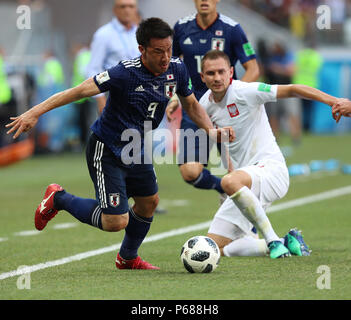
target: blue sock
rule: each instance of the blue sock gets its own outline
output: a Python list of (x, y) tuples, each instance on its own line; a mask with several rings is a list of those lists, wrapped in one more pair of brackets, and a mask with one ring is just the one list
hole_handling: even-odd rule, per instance
[(218, 191), (220, 193), (224, 193), (224, 191), (221, 186), (220, 181), (221, 183), (221, 179), (211, 174), (207, 169), (203, 169), (198, 178), (192, 181), (185, 181), (197, 188), (201, 189), (205, 189), (209, 190), (210, 189), (214, 189)]
[(127, 260), (136, 258), (138, 255), (137, 251), (145, 238), (150, 228), (153, 217), (149, 218), (141, 217), (134, 212), (131, 207), (129, 210), (129, 222), (125, 230), (125, 235), (119, 253), (122, 258)]
[(101, 215), (102, 211), (97, 200), (91, 199), (85, 199), (77, 197), (65, 191), (60, 191), (55, 194), (54, 203), (55, 208), (59, 210), (65, 210), (71, 214), (75, 218), (82, 222), (98, 228), (102, 229)]

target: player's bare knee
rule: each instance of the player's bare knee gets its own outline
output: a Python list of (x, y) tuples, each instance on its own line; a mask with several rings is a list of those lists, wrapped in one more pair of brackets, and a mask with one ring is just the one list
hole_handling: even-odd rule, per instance
[(102, 214), (102, 226), (104, 231), (113, 232), (117, 232), (122, 230), (125, 229), (128, 224), (129, 218), (127, 212), (126, 214), (120, 215)]
[(149, 210), (148, 211), (153, 213), (156, 209), (159, 203), (159, 196), (157, 195), (155, 195), (150, 202), (149, 206)]
[(149, 218), (153, 216), (153, 214), (157, 207), (159, 202), (159, 198), (158, 193), (150, 197), (144, 198), (142, 200), (138, 199), (135, 202), (133, 209), (135, 213), (141, 216)]
[(230, 196), (232, 195), (239, 190), (238, 188), (238, 184), (235, 178), (235, 175), (230, 174), (226, 174), (221, 180), (221, 186), (222, 188), (225, 192), (227, 194)]
[(221, 186), (225, 193), (229, 195), (230, 196), (239, 191), (242, 187), (246, 185), (243, 181), (242, 176), (241, 174), (235, 171), (224, 176), (221, 180)]
[(192, 163), (186, 163), (182, 165), (179, 167), (181, 175), (182, 175), (183, 179), (187, 182), (193, 181), (197, 179), (201, 173), (203, 169), (203, 165), (199, 163), (194, 163), (196, 162)]

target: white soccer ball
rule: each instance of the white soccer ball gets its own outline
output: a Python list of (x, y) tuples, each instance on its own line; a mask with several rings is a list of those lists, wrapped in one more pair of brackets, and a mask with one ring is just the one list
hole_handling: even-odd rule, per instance
[(217, 267), (219, 263), (220, 259), (220, 251), (218, 246), (215, 241), (208, 237), (204, 236), (195, 236), (186, 241), (182, 248), (180, 257), (183, 264), (186, 270), (191, 273), (208, 273), (214, 271)]

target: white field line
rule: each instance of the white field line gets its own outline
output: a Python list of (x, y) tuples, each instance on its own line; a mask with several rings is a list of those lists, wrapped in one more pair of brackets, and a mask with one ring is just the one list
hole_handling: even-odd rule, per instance
[(27, 231), (22, 231), (14, 233), (13, 235), (16, 236), (23, 236), (23, 237), (27, 236), (31, 236), (40, 234), (40, 231), (36, 230), (25, 230)]
[[(40, 270), (65, 264), (75, 261), (79, 261), (91, 257), (117, 250), (121, 247), (121, 243), (113, 245), (67, 257), (60, 259), (34, 265), (0, 274), (0, 281), (12, 277), (19, 276), (23, 274), (34, 272)], [(267, 212), (270, 213), (305, 205), (311, 203), (325, 200), (349, 194), (351, 194), (351, 185), (346, 187), (331, 190), (317, 194), (293, 200), (272, 206)], [(195, 231), (202, 230), (209, 227), (211, 220), (191, 226), (175, 229), (145, 238), (144, 243), (149, 242), (157, 241), (162, 239)]]
[[(177, 199), (175, 200), (167, 200), (161, 201), (161, 205), (165, 205), (167, 207), (177, 207), (186, 206), (190, 204), (189, 200), (181, 199)], [(73, 228), (78, 226), (80, 224), (76, 223), (58, 223), (60, 224), (55, 224), (50, 228), (54, 230), (59, 230)], [(21, 231), (13, 233), (13, 236), (17, 237), (18, 236), (22, 237), (38, 235), (42, 233), (41, 232), (36, 230), (23, 230), (25, 231)], [(9, 238), (7, 237), (0, 237), (0, 242), (4, 242), (9, 240)]]
[(300, 206), (311, 203), (325, 200), (341, 196), (346, 195), (351, 193), (351, 185), (345, 187), (331, 190), (317, 194), (305, 197), (292, 200), (275, 205), (274, 205), (269, 208), (268, 207), (267, 213), (270, 213), (282, 210)]
[(52, 228), (52, 229), (57, 230), (67, 229), (76, 227), (80, 224), (74, 222), (72, 223), (65, 223), (55, 224)]

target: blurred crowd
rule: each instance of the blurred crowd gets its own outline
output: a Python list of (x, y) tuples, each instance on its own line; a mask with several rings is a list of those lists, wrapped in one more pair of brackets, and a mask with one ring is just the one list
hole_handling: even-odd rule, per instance
[[(320, 42), (335, 44), (342, 44), (344, 43), (351, 44), (351, 0), (239, 0), (240, 3), (264, 16), (272, 22), (290, 30), (294, 35), (301, 39), (315, 34)], [(316, 22), (319, 16), (322, 12), (318, 13), (317, 8), (323, 5), (330, 7), (330, 13), (331, 23), (329, 31), (321, 33), (317, 26)]]
[[(305, 47), (296, 52), (291, 52), (281, 43), (268, 44), (263, 38), (255, 44), (258, 61), (261, 69), (261, 81), (273, 84), (301, 83), (318, 88), (319, 75), (323, 62), (322, 58), (314, 46), (316, 42), (320, 43), (316, 30), (317, 6), (325, 4), (331, 7), (331, 29), (329, 33), (324, 31), (323, 40), (332, 43), (341, 43), (347, 39), (346, 23), (351, 16), (351, 0), (237, 0), (249, 8), (256, 11), (275, 23), (288, 29), (305, 43)], [(45, 51), (40, 59), (40, 69), (35, 72), (28, 70), (24, 72), (9, 72), (6, 66), (6, 53), (0, 49), (0, 119), (2, 124), (7, 123), (10, 116), (23, 112), (23, 106), (29, 107), (47, 98), (54, 93), (78, 84), (86, 78), (86, 68), (90, 59), (91, 50), (90, 43), (73, 43), (69, 57), (71, 62), (69, 74), (65, 69), (59, 56), (52, 49)], [(68, 106), (54, 110), (41, 119), (34, 134), (36, 152), (56, 152), (69, 149), (80, 150), (84, 147), (88, 134), (90, 125), (98, 115), (97, 99), (86, 99), (75, 103), (74, 109)], [(308, 100), (288, 99), (282, 101), (278, 104), (267, 104), (266, 108), (275, 135), (279, 139), (282, 123), (289, 129), (293, 143), (299, 145), (303, 130), (310, 131), (311, 111), (311, 104)], [(13, 142), (2, 125), (0, 131), (0, 148)], [(43, 5), (43, 0), (18, 0), (18, 4)], [(133, 18), (133, 22), (136, 26), (141, 18), (138, 11), (137, 16)], [(124, 12), (118, 19), (122, 20), (127, 17)], [(101, 71), (108, 67), (101, 66)], [(349, 41), (351, 45), (351, 28)], [(66, 130), (60, 130), (64, 125)]]
[[(320, 73), (323, 63), (323, 58), (316, 48), (313, 38), (309, 38), (301, 49), (293, 52), (282, 43), (277, 41), (270, 45), (263, 39), (258, 40), (257, 47), (257, 53), (261, 76), (261, 81), (272, 84), (291, 84), (291, 83), (308, 85), (309, 87), (319, 88)], [(285, 124), (285, 129), (289, 132), (292, 141), (295, 146), (300, 144), (303, 131), (309, 132), (311, 128), (311, 123), (313, 119), (312, 108), (312, 101), (295, 98), (289, 99), (282, 99), (274, 103), (265, 103), (266, 110), (273, 131), (278, 141), (281, 134), (281, 129)]]
[[(29, 68), (21, 68), (13, 70), (4, 63), (4, 56), (0, 47), (0, 118), (1, 122), (0, 135), (0, 149), (18, 141), (27, 140), (26, 134), (14, 142), (10, 135), (6, 135), (7, 129), (2, 125), (8, 123), (10, 118), (25, 111), (28, 108), (46, 99), (52, 95), (67, 88), (67, 76), (64, 71), (63, 65), (55, 54), (53, 50), (48, 50), (42, 54), (42, 63), (41, 68), (35, 69), (35, 72)], [(62, 151), (68, 148), (70, 149), (79, 148), (84, 145), (88, 132), (87, 122), (92, 120), (86, 119), (84, 114), (80, 114), (80, 104), (85, 101), (76, 101), (76, 108), (65, 107), (53, 110), (41, 117), (35, 130), (29, 133), (29, 137), (35, 142), (35, 153), (57, 152)], [(85, 46), (80, 45), (73, 48), (74, 59), (72, 67), (72, 79), (69, 81), (73, 87), (86, 79), (82, 74), (84, 59), (85, 52), (89, 52)], [(65, 130), (61, 129), (65, 125)]]

